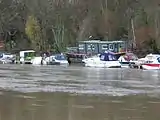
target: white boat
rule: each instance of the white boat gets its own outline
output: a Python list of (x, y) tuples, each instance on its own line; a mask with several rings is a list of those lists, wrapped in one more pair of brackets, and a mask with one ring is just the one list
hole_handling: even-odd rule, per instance
[(63, 54), (55, 54), (57, 55), (52, 55), (48, 58), (47, 63), (50, 65), (58, 65), (56, 64), (61, 65), (68, 65), (69, 64), (66, 58)]
[(67, 60), (63, 54), (55, 54), (57, 55), (52, 55), (48, 57), (36, 57), (32, 60), (32, 64), (35, 65), (68, 65), (69, 64)]
[(138, 58), (135, 54), (128, 52), (127, 53), (123, 53), (118, 59), (120, 63), (123, 68), (128, 68), (132, 66), (133, 65), (135, 65), (135, 67), (138, 62)]
[(108, 51), (105, 52), (99, 55), (91, 57), (92, 58), (88, 58), (81, 61), (84, 62), (85, 66), (88, 67), (93, 67), (108, 68), (121, 68), (121, 64), (119, 62), (116, 58), (114, 54)]
[(20, 53), (20, 63), (23, 64), (32, 64), (32, 61), (36, 55), (36, 52), (33, 50), (27, 50), (23, 51), (20, 51), (19, 55)]
[(141, 64), (143, 64), (147, 62), (147, 61), (151, 61), (158, 58), (159, 56), (160, 58), (160, 55), (158, 54), (148, 54), (143, 58), (138, 59), (138, 62)]
[(4, 64), (13, 63), (14, 63), (16, 57), (17, 56), (9, 53), (0, 53), (0, 63)]
[(145, 58), (142, 58), (139, 60), (142, 65), (142, 68), (146, 70), (156, 70), (160, 69), (160, 54), (148, 54), (148, 56), (147, 54)]
[(34, 57), (31, 61), (32, 64), (35, 65), (47, 65), (47, 61), (44, 59), (42, 59), (44, 58), (40, 56), (38, 57)]

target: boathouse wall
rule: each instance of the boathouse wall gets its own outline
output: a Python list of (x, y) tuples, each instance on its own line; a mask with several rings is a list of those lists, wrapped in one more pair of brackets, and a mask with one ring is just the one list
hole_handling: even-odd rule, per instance
[(127, 47), (127, 42), (125, 41), (105, 41), (95, 40), (91, 40), (89, 41), (79, 41), (78, 44), (78, 52), (80, 53), (84, 53), (86, 54), (91, 53), (96, 54), (101, 53), (107, 50), (114, 52), (122, 52), (126, 51)]

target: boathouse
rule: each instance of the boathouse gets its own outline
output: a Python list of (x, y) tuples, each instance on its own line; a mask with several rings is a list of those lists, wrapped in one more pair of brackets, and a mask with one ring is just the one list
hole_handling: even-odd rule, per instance
[(90, 53), (95, 54), (102, 53), (104, 51), (108, 50), (114, 52), (125, 52), (127, 48), (127, 44), (126, 41), (108, 41), (94, 40), (90, 40), (88, 41), (79, 41), (78, 44), (78, 52), (80, 53), (84, 53), (86, 54)]

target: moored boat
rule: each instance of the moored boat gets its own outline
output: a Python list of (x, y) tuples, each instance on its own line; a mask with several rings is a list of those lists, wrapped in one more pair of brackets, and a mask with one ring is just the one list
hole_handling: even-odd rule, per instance
[(69, 64), (66, 58), (63, 54), (54, 54), (56, 55), (52, 55), (47, 57), (43, 57), (39, 56), (41, 57), (36, 57), (32, 60), (32, 64), (35, 65), (68, 65)]
[(49, 57), (49, 61), (47, 61), (47, 64), (52, 65), (68, 65), (69, 64), (66, 57), (62, 54), (54, 54), (56, 55), (52, 55)]
[(10, 53), (0, 53), (0, 64), (13, 64), (15, 61), (16, 55), (14, 55)]
[(19, 55), (20, 53), (20, 63), (23, 64), (32, 64), (32, 60), (35, 58), (36, 54), (37, 53), (33, 50), (27, 50), (23, 51), (20, 51)]
[(75, 53), (66, 53), (66, 54), (68, 61), (70, 64), (74, 63), (78, 64), (76, 63), (80, 64), (84, 62), (81, 61), (85, 59), (89, 57), (88, 56), (87, 54)]
[(125, 52), (127, 53), (123, 53), (118, 59), (122, 67), (127, 68), (132, 67), (135, 66), (133, 67), (137, 66), (138, 58), (136, 55), (130, 52)]
[(142, 67), (143, 69), (148, 70), (156, 70), (160, 69), (160, 55), (158, 54), (148, 54), (143, 60)]
[(115, 53), (113, 53), (109, 51), (105, 51), (105, 52), (99, 55), (95, 56), (93, 56), (89, 58), (82, 60), (84, 63), (86, 67), (93, 67), (108, 68), (121, 68), (121, 65), (118, 60), (114, 54)]

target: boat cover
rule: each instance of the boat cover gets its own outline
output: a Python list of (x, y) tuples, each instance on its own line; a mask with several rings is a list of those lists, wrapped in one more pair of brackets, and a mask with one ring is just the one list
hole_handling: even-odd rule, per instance
[(105, 61), (116, 61), (117, 60), (114, 54), (115, 53), (113, 53), (109, 51), (105, 51), (105, 52), (100, 54), (100, 60)]

